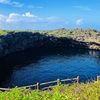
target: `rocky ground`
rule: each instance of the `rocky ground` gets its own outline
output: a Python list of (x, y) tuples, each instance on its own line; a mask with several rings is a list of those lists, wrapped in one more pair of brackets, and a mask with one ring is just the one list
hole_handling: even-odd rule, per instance
[(35, 32), (23, 31), (18, 31), (20, 32), (12, 31), (10, 33), (10, 31), (5, 35), (1, 35), (0, 38), (0, 57), (4, 56), (13, 52), (21, 51), (26, 49), (29, 48), (52, 48), (50, 47), (54, 48), (57, 47), (74, 48), (84, 48), (89, 49), (100, 50), (100, 32), (96, 30), (92, 29), (82, 30), (84, 29), (81, 29), (67, 30), (63, 28), (61, 29), (56, 30), (42, 31)]

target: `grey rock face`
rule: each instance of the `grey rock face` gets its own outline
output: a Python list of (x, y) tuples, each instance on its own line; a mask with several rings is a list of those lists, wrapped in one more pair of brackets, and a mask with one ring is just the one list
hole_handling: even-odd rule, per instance
[[(78, 48), (85, 48), (96, 49), (100, 50), (100, 46), (94, 43), (91, 44), (91, 43), (84, 42), (84, 38), (86, 37), (81, 36), (79, 39), (79, 37), (74, 40), (74, 39), (66, 37), (55, 37), (50, 35), (50, 36), (45, 34), (43, 35), (37, 32), (34, 33), (30, 32), (19, 32), (13, 33), (14, 32), (10, 33), (4, 36), (0, 36), (0, 57), (4, 56), (13, 52), (21, 51), (31, 47), (34, 48), (38, 48), (42, 47), (46, 48), (53, 47), (64, 47), (69, 48), (69, 47), (73, 48), (71, 47)], [(60, 30), (63, 31), (65, 31), (65, 29)], [(81, 42), (80, 40), (81, 38)]]

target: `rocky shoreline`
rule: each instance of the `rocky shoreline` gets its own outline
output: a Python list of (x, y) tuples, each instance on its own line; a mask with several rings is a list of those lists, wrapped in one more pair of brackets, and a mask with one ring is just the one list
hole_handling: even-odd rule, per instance
[[(97, 39), (100, 35), (100, 32), (98, 36), (98, 37), (95, 38), (91, 37), (87, 38), (86, 36), (82, 36), (81, 34), (81, 36), (76, 34), (74, 37), (66, 36), (59, 36), (59, 37), (54, 34), (52, 35), (47, 33), (41, 34), (38, 32), (10, 32), (6, 35), (1, 35), (0, 38), (0, 57), (2, 57), (8, 54), (24, 50), (28, 48), (53, 48), (58, 47), (73, 48), (83, 48), (87, 49), (100, 50), (100, 43), (96, 41)], [(63, 29), (59, 31), (62, 31), (62, 35), (65, 30), (66, 29)], [(85, 33), (86, 35), (90, 33)], [(70, 34), (72, 34), (71, 32)], [(90, 40), (91, 38), (91, 42)], [(50, 34), (50, 31), (49, 32)], [(97, 33), (98, 35), (98, 32)]]

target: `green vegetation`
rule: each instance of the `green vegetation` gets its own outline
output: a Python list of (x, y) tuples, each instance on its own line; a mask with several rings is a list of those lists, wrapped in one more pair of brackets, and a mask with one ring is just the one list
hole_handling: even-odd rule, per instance
[(65, 85), (55, 86), (53, 89), (53, 90), (40, 91), (27, 89), (23, 88), (24, 89), (15, 88), (11, 90), (13, 91), (9, 92), (0, 92), (0, 100), (99, 100), (100, 98), (100, 82), (96, 82), (92, 83), (86, 83), (88, 84), (81, 83), (81, 84)]
[(0, 30), (0, 35), (7, 35), (9, 31), (7, 30)]
[(58, 37), (64, 37), (71, 38), (77, 41), (88, 42), (94, 42), (95, 40), (96, 43), (100, 43), (100, 31), (98, 31), (94, 29), (84, 29), (84, 30), (79, 28), (68, 30), (64, 28), (60, 28), (62, 29), (50, 30), (0, 30), (0, 35), (7, 35), (9, 33), (13, 33), (14, 34), (19, 33), (23, 33), (27, 32), (25, 33), (32, 32), (30, 33), (38, 32), (43, 35), (52, 36), (60, 38)]
[(8, 33), (12, 33), (25, 32), (34, 32), (34, 30), (0, 30), (0, 35), (7, 35)]
[(90, 35), (94, 34), (93, 35), (97, 33), (100, 33), (99, 31), (92, 29), (88, 29), (84, 30), (79, 28), (70, 30), (66, 30), (65, 28), (60, 28), (62, 29), (52, 30), (46, 30), (48, 31), (44, 30), (0, 30), (0, 35), (5, 35), (11, 32), (15, 33), (18, 32), (39, 32), (41, 34), (45, 34), (45, 33), (49, 35), (53, 35), (59, 37), (63, 37), (70, 36), (70, 37), (74, 35), (79, 35), (92, 34)]

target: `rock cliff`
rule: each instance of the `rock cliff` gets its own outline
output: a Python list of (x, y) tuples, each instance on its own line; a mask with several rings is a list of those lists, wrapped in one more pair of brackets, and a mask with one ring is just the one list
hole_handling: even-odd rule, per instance
[[(28, 48), (53, 48), (57, 47), (74, 48), (80, 48), (91, 49), (100, 50), (100, 43), (97, 41), (96, 41), (100, 34), (98, 33), (97, 33), (95, 38), (91, 37), (91, 35), (87, 30), (87, 34), (85, 30), (84, 34), (86, 35), (80, 34), (79, 35), (80, 31), (78, 29), (79, 33), (77, 32), (76, 31), (76, 30), (68, 32), (71, 34), (70, 36), (63, 36), (63, 34), (66, 34), (66, 30), (64, 29), (60, 29), (62, 30), (58, 30), (62, 33), (61, 36), (58, 36), (54, 34), (58, 34), (57, 31), (52, 35), (47, 33), (49, 33), (52, 31), (47, 32), (43, 34), (41, 34), (38, 32), (10, 32), (6, 35), (1, 35), (0, 38), (0, 57), (4, 56), (11, 53), (24, 50)], [(75, 34), (75, 35), (71, 35), (73, 34)], [(81, 31), (83, 31), (82, 29)]]

